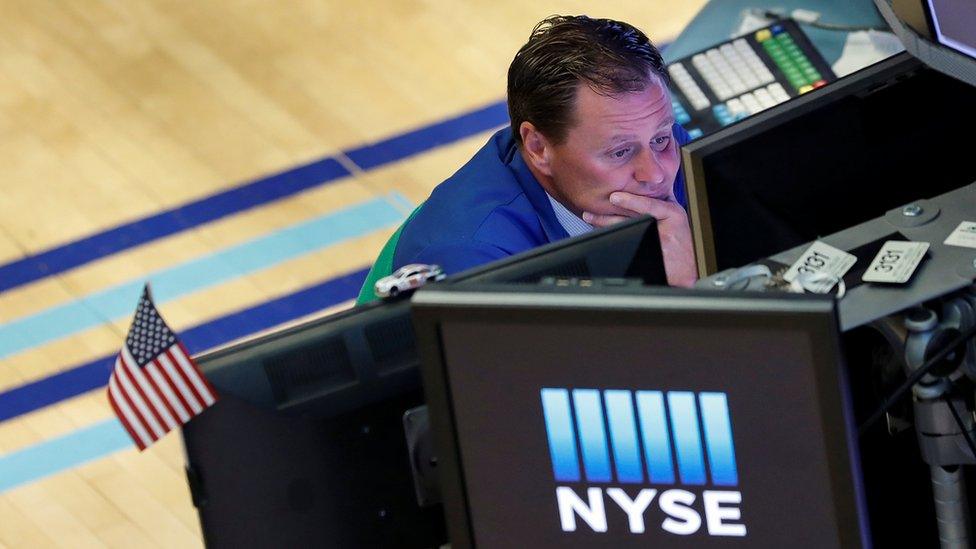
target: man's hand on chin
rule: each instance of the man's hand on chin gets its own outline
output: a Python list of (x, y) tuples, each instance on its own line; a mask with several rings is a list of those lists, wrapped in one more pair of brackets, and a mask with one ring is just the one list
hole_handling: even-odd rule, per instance
[(671, 286), (691, 287), (697, 279), (697, 272), (689, 221), (685, 210), (676, 202), (670, 199), (664, 200), (618, 191), (610, 195), (610, 202), (621, 211), (623, 215), (605, 214), (594, 214), (584, 211), (583, 220), (597, 227), (606, 227), (637, 216), (650, 215), (656, 219), (668, 282)]

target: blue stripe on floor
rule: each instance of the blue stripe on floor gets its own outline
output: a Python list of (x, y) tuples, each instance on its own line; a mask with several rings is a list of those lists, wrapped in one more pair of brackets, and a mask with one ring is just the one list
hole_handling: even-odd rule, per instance
[(132, 441), (122, 427), (119, 421), (113, 418), (82, 428), (71, 433), (0, 457), (0, 493), (22, 485), (77, 466), (123, 449), (134, 447)]
[(158, 305), (203, 289), (267, 268), (351, 238), (355, 238), (400, 222), (405, 218), (398, 205), (408, 201), (396, 193), (391, 197), (374, 199), (287, 227), (207, 256), (156, 272), (8, 323), (0, 326), (0, 360), (14, 354), (131, 314), (146, 279), (152, 281), (154, 298)]
[[(251, 182), (227, 191), (92, 235), (0, 266), (0, 293), (80, 266), (95, 260), (261, 205), (278, 200), (351, 174), (333, 158), (328, 157), (309, 164)], [(508, 119), (504, 102), (497, 102), (473, 111), (368, 145), (344, 152), (360, 169), (369, 170), (488, 130), (505, 123)]]
[[(179, 336), (193, 354), (284, 323), (355, 298), (369, 269), (362, 269), (326, 281), (282, 297), (248, 308), (182, 331)], [(110, 354), (31, 383), (0, 393), (0, 422), (31, 412), (106, 385), (116, 356)]]
[(349, 171), (332, 158), (327, 158), (245, 184), (227, 191), (106, 230), (78, 240), (0, 266), (0, 292), (14, 288), (85, 264), (98, 259), (258, 206), (349, 175)]
[(445, 121), (436, 123), (377, 143), (346, 151), (344, 154), (363, 170), (369, 170), (428, 150), (488, 130), (509, 122), (506, 102), (502, 101)]

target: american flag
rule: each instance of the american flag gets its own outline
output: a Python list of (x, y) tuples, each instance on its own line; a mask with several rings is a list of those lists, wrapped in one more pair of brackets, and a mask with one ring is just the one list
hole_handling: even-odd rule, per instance
[(108, 399), (117, 416), (139, 449), (143, 450), (174, 428), (185, 423), (216, 402), (216, 393), (192, 359), (188, 351), (162, 319), (152, 301), (148, 283), (144, 288), (131, 326), (110, 378), (108, 388)]

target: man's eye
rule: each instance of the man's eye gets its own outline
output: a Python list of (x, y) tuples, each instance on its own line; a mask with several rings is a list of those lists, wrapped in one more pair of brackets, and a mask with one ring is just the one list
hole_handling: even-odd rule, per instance
[(611, 153), (614, 158), (620, 159), (624, 158), (630, 154), (631, 148), (623, 148), (625, 149), (620, 149)]
[(671, 138), (670, 136), (661, 136), (663, 137), (658, 137), (652, 140), (651, 144), (653, 149), (658, 152), (665, 150), (668, 146), (670, 142)]

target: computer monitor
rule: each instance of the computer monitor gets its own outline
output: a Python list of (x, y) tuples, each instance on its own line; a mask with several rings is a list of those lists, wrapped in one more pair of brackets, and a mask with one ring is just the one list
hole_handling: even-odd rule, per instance
[(754, 294), (742, 295), (657, 288), (604, 289), (486, 286), (433, 286), (419, 291), (412, 300), (425, 387), (439, 454), (443, 497), (453, 546), (596, 547), (783, 547), (798, 544), (813, 547), (853, 547), (868, 543), (854, 440), (833, 301), (813, 296)]
[(644, 285), (668, 285), (656, 223), (652, 217), (645, 216), (572, 238), (559, 241), (524, 252), (511, 257), (468, 270), (446, 279), (448, 284), (475, 284), (490, 283), (535, 284), (546, 277), (572, 277), (588, 279), (605, 278), (626, 278), (639, 279)]
[[(200, 355), (196, 360), (221, 397), (217, 405), (183, 428), (191, 488), (198, 508), (205, 539), (209, 547), (318, 545), (432, 546), (446, 540), (439, 506), (419, 505), (414, 480), (419, 464), (411, 463), (403, 422), (404, 411), (423, 404), (409, 300), (404, 297), (364, 305)], [(533, 285), (545, 276), (635, 278), (646, 284), (667, 284), (655, 222), (647, 217), (539, 248), (453, 276), (438, 285), (491, 281)], [(436, 490), (431, 490), (424, 503), (436, 503)], [(422, 427), (417, 438), (424, 442)]]
[(907, 51), (933, 68), (976, 87), (976, 4), (968, 0), (875, 0), (875, 4), (886, 21), (902, 42)]
[(424, 403), (408, 302), (370, 304), (311, 321), (198, 356), (197, 362), (220, 396), (216, 405), (182, 428), (191, 493), (198, 510), (204, 539), (208, 547), (272, 547), (365, 546), (432, 547), (447, 542), (441, 507), (418, 504), (403, 423), (404, 412)]
[(935, 196), (976, 181), (976, 166), (968, 140), (954, 137), (961, 130), (976, 127), (975, 88), (931, 69), (904, 52), (684, 146), (682, 151), (697, 258), (701, 276), (743, 265), (867, 221), (914, 200)]

